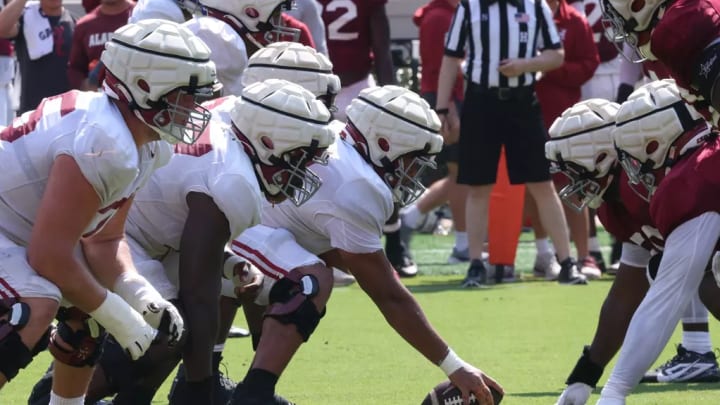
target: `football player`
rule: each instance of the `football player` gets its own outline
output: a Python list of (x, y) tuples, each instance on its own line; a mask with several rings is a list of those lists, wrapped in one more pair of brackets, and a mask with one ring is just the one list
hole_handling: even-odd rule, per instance
[[(299, 36), (298, 30), (283, 26), (279, 17), (282, 10), (291, 8), (291, 0), (139, 0), (130, 18), (131, 22), (152, 18), (160, 18), (182, 23), (204, 41), (212, 51), (212, 59), (216, 66), (219, 80), (223, 85), (224, 95), (238, 95), (242, 93), (241, 75), (247, 64), (247, 60), (257, 47), (262, 47), (275, 38), (290, 35), (293, 39)], [(265, 36), (270, 39), (264, 42)]]
[[(607, 365), (619, 349), (631, 317), (648, 288), (645, 268), (654, 256), (652, 267), (656, 269), (663, 246), (663, 240), (650, 221), (648, 202), (640, 197), (629, 185), (627, 175), (619, 168), (610, 134), (614, 126), (614, 118), (619, 105), (602, 100), (589, 100), (575, 106), (556, 121), (550, 133), (553, 138), (546, 145), (547, 155), (556, 171), (561, 169), (571, 180), (571, 185), (561, 191), (566, 201), (583, 204), (602, 198), (598, 213), (606, 229), (623, 242), (620, 270), (602, 308), (597, 329), (591, 345), (584, 348), (583, 353), (567, 380), (568, 387), (557, 401), (558, 405), (576, 405), (585, 404)], [(708, 354), (687, 352), (677, 360), (687, 363), (683, 366), (677, 362), (673, 365), (673, 371), (682, 371), (680, 378), (698, 381), (711, 381), (719, 376), (718, 366), (710, 349)], [(693, 315), (693, 307), (706, 315), (704, 321), (707, 326), (707, 313), (697, 295), (685, 311)], [(692, 324), (684, 324), (683, 344), (691, 345), (688, 341), (694, 334), (699, 333), (705, 336), (708, 332), (686, 332)], [(674, 376), (658, 376), (666, 381)], [(683, 322), (691, 318), (687, 314)]]
[[(459, 358), (431, 327), (413, 297), (394, 275), (394, 270), (383, 252), (381, 240), (383, 224), (392, 213), (394, 204), (405, 205), (417, 199), (424, 189), (418, 178), (426, 168), (434, 166), (433, 156), (441, 150), (442, 139), (439, 133), (439, 119), (426, 102), (413, 92), (396, 86), (385, 86), (363, 90), (347, 109), (348, 122), (340, 131), (340, 138), (330, 148), (328, 164), (315, 170), (324, 181), (318, 192), (303, 206), (288, 204), (264, 205), (262, 225), (250, 228), (233, 242), (233, 251), (250, 261), (263, 272), (266, 278), (276, 280), (268, 295), (269, 306), (264, 319), (261, 338), (251, 367), (242, 383), (238, 384), (231, 403), (280, 403), (272, 399), (277, 380), (300, 345), (309, 339), (323, 315), (332, 287), (331, 267), (349, 269), (395, 330), (425, 357), (439, 366), (462, 391), (466, 398), (472, 391), (484, 405), (492, 400), (487, 384), (502, 390), (496, 382)], [(308, 268), (313, 263), (323, 264), (320, 268)]]
[[(185, 383), (176, 385), (171, 397), (172, 404), (211, 404), (216, 383), (213, 379), (213, 350), (218, 330), (218, 302), (223, 271), (234, 278), (237, 260), (225, 261), (224, 246), (245, 229), (260, 222), (261, 199), (275, 205), (287, 199), (291, 205), (302, 205), (318, 188), (321, 180), (306, 166), (315, 162), (323, 162), (325, 151), (335, 136), (329, 126), (330, 112), (313, 94), (293, 83), (273, 79), (247, 86), (241, 97), (228, 96), (206, 104), (213, 115), (212, 123), (193, 146), (177, 146), (168, 165), (154, 174), (146, 185), (136, 196), (136, 208), (130, 211), (126, 225), (138, 270), (168, 299), (176, 300), (184, 310), (188, 339), (181, 348), (185, 372)], [(92, 388), (95, 401), (119, 390), (116, 402), (149, 405), (156, 390), (179, 361), (177, 353), (154, 351), (151, 356), (131, 365), (121, 356), (104, 356), (100, 363), (104, 375), (95, 375)], [(244, 273), (246, 288), (258, 288), (263, 279)], [(108, 386), (108, 382), (125, 381), (122, 387)], [(225, 403), (224, 399), (216, 398), (217, 403)]]
[(601, 0), (604, 14), (610, 32), (608, 37), (620, 47), (624, 41), (631, 50), (629, 57), (632, 61), (657, 60), (663, 63), (683, 91), (683, 95), (700, 112), (708, 119), (717, 124), (719, 116), (717, 112), (720, 108), (720, 86), (715, 86), (720, 75), (720, 27), (718, 23), (720, 6), (720, 0), (710, 0), (699, 3), (695, 0), (650, 0), (646, 1), (614, 0)]
[[(0, 385), (11, 379), (48, 345), (55, 359), (55, 370), (65, 374), (77, 370), (81, 377), (90, 373), (99, 356), (106, 329), (133, 359), (139, 358), (148, 349), (162, 323), (171, 343), (178, 340), (183, 331), (183, 321), (176, 309), (139, 276), (132, 262), (124, 236), (124, 223), (135, 194), (156, 169), (167, 163), (171, 153), (168, 143), (193, 143), (209, 123), (211, 113), (198, 104), (199, 98), (212, 94), (216, 81), (215, 65), (209, 60), (210, 50), (189, 31), (170, 21), (152, 20), (122, 27), (114, 33), (101, 58), (108, 71), (102, 92), (70, 92), (44, 99), (37, 109), (22, 115), (0, 133), (0, 151), (4, 174), (0, 180), (0, 261), (0, 295), (3, 299), (0, 308)], [(83, 404), (86, 385), (66, 384), (60, 377), (52, 392), (52, 403)], [(75, 307), (60, 310), (58, 328), (50, 333), (49, 325), (58, 310), (61, 297)]]
[[(659, 81), (643, 87), (631, 95), (618, 112), (613, 136), (619, 159), (634, 189), (650, 202), (650, 214), (660, 236), (665, 239), (665, 246), (655, 279), (632, 318), (616, 365), (602, 392), (598, 405), (624, 404), (628, 394), (660, 353), (673, 331), (677, 322), (700, 286), (700, 297), (712, 314), (718, 317), (716, 298), (720, 296), (711, 274), (705, 272), (720, 236), (720, 216), (717, 212), (717, 163), (720, 158), (717, 136), (699, 114), (687, 108), (673, 82)], [(712, 359), (700, 361), (686, 373), (701, 373), (715, 366), (713, 353), (708, 353)], [(658, 173), (670, 169), (661, 181)]]

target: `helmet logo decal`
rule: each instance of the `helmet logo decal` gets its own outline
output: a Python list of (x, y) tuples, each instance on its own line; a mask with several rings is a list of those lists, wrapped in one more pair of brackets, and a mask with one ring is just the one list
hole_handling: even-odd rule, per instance
[(638, 12), (643, 9), (646, 3), (645, 0), (635, 0), (631, 3), (630, 8), (632, 12)]
[(256, 8), (252, 7), (248, 7), (244, 9), (245, 14), (249, 17), (252, 18), (259, 18), (260, 14), (258, 10)]
[(270, 137), (266, 136), (262, 136), (260, 139), (264, 147), (270, 150), (272, 150), (274, 149), (274, 145), (273, 141)]
[(139, 79), (137, 83), (137, 86), (142, 90), (146, 92), (148, 92), (150, 91), (150, 87), (148, 83), (143, 79)]
[(384, 152), (388, 152), (390, 149), (390, 145), (387, 139), (383, 138), (379, 138), (377, 142), (380, 149)]

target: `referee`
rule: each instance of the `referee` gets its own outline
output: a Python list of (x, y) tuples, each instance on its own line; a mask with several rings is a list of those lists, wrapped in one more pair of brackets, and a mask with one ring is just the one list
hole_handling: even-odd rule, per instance
[[(468, 50), (466, 76), (468, 82), (460, 120), (458, 183), (469, 185), (466, 209), (466, 224), (471, 262), (462, 286), (473, 287), (487, 284), (488, 271), (480, 259), (487, 233), (490, 193), (495, 182), (501, 147), (505, 146), (509, 178), (512, 184), (524, 184), (537, 203), (542, 223), (546, 227), (555, 247), (561, 267), (558, 282), (565, 284), (586, 284), (586, 278), (577, 271), (574, 259), (570, 257), (570, 246), (567, 226), (560, 200), (550, 180), (549, 164), (544, 155), (545, 131), (539, 104), (534, 91), (536, 73), (556, 69), (563, 64), (564, 53), (551, 11), (545, 0), (461, 0), (447, 34), (444, 56), (439, 75), (436, 108), (442, 122), (444, 136), (452, 132), (452, 122), (458, 122), (453, 110), (448, 110), (452, 90), (466, 49)], [(502, 275), (495, 273), (495, 280), (502, 281)]]

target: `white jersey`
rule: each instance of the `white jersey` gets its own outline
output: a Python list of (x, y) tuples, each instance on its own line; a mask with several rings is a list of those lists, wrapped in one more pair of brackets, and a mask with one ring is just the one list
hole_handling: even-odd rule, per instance
[(147, 180), (153, 171), (167, 162), (172, 151), (168, 143), (162, 142), (151, 142), (138, 149), (119, 110), (104, 93), (71, 91), (57, 96), (44, 99), (36, 110), (27, 112), (14, 120), (12, 126), (5, 128), (0, 135), (0, 230), (9, 238), (21, 245), (27, 245), (54, 159), (63, 154), (71, 156), (76, 162), (85, 178), (93, 187), (99, 198), (101, 207), (84, 231), (84, 236), (88, 236), (99, 230), (114, 214)]
[(372, 168), (353, 147), (338, 137), (328, 150), (329, 157), (327, 166), (315, 165), (310, 167), (322, 180), (322, 184), (316, 193), (305, 203), (299, 207), (287, 201), (278, 205), (264, 204), (262, 223), (270, 227), (286, 229), (292, 233), (298, 244), (312, 253), (318, 255), (334, 249), (339, 249), (353, 253), (369, 253), (382, 249), (381, 237), (383, 225), (393, 212), (393, 201), (390, 189)]
[[(230, 226), (231, 238), (237, 237), (243, 230), (260, 222), (263, 197), (250, 160), (226, 123), (213, 119), (207, 129), (193, 145), (178, 145), (168, 165), (154, 173), (146, 186), (137, 194), (126, 224), (127, 233), (132, 237), (154, 258), (162, 257), (170, 250), (178, 251), (186, 220), (189, 213), (186, 198), (189, 193), (196, 192), (208, 195), (225, 215)], [(234, 104), (234, 97), (226, 97), (215, 101), (219, 109)]]
[(169, 20), (180, 24), (186, 21), (186, 19), (181, 8), (175, 0), (138, 0), (129, 18), (129, 23), (135, 23), (142, 20), (151, 19), (158, 19)]
[(187, 20), (176, 0), (139, 0), (136, 5), (129, 20), (131, 23), (146, 19), (155, 18), (169, 20), (182, 24), (202, 40), (211, 49), (211, 60), (215, 63), (217, 72), (217, 79), (223, 86), (223, 94), (227, 96), (234, 95), (239, 96), (243, 90), (243, 86), (241, 82), (242, 74), (247, 65), (248, 56), (245, 44), (240, 35), (228, 24), (216, 18), (197, 14), (192, 18)]
[(227, 96), (234, 95), (239, 97), (244, 87), (241, 82), (242, 74), (248, 63), (247, 51), (243, 40), (237, 32), (228, 24), (214, 17), (200, 16), (187, 21), (183, 25), (206, 43), (211, 50), (211, 60), (215, 63), (217, 72), (217, 79), (223, 86), (223, 94)]

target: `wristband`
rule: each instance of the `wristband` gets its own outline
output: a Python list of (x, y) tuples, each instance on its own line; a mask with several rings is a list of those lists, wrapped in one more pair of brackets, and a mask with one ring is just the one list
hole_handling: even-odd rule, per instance
[(448, 348), (448, 351), (444, 359), (440, 362), (439, 366), (441, 369), (448, 377), (452, 374), (459, 369), (464, 367), (465, 363), (452, 349)]
[(439, 115), (448, 115), (449, 113), (449, 108), (441, 108), (439, 109), (435, 109), (436, 114)]
[(234, 269), (236, 265), (241, 263), (245, 263), (245, 260), (235, 254), (231, 254), (224, 262), (223, 270), (223, 274), (225, 278), (232, 281), (235, 277)]

